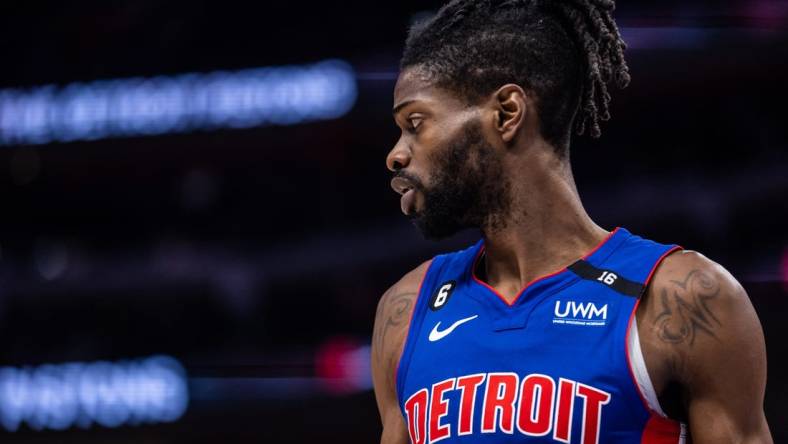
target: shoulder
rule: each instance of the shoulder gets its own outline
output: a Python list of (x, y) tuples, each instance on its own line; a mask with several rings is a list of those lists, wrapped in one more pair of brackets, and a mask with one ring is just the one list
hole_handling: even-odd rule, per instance
[(376, 313), (372, 344), (372, 354), (373, 364), (384, 369), (393, 371), (406, 336), (409, 322), (417, 299), (421, 284), (432, 260), (423, 263), (406, 274), (386, 291), (379, 300)]
[(647, 298), (654, 302), (661, 302), (667, 298), (667, 302), (681, 302), (693, 304), (695, 308), (701, 309), (698, 314), (706, 314), (709, 328), (719, 320), (715, 312), (719, 314), (736, 315), (736, 310), (728, 314), (731, 309), (741, 308), (742, 305), (750, 305), (749, 299), (744, 289), (737, 279), (724, 267), (699, 252), (691, 250), (678, 250), (666, 256), (655, 271), (647, 293)]
[(406, 274), (397, 282), (388, 289), (379, 299), (376, 314), (376, 325), (382, 320), (390, 320), (392, 315), (405, 311), (413, 306), (418, 295), (421, 284), (432, 261), (432, 259), (423, 263)]
[(662, 356), (670, 356), (673, 376), (677, 379), (687, 381), (703, 369), (706, 364), (716, 362), (728, 355), (731, 350), (748, 347), (755, 349), (763, 342), (760, 324), (746, 291), (734, 276), (722, 266), (697, 251), (679, 250), (667, 256), (655, 271), (646, 293), (643, 309), (638, 312), (651, 339), (661, 344)]

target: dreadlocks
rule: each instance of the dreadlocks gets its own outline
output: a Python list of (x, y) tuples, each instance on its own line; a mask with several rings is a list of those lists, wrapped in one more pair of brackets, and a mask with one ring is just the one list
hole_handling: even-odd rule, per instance
[(612, 16), (615, 6), (615, 0), (452, 0), (430, 19), (416, 24), (410, 29), (401, 63), (401, 69), (418, 65), (439, 86), (453, 90), (470, 103), (475, 103), (506, 83), (517, 83), (534, 95), (539, 110), (542, 135), (562, 154), (568, 149), (572, 126), (578, 135), (588, 133), (595, 138), (601, 136), (600, 121), (610, 120), (608, 84), (612, 83), (620, 88), (628, 86), (630, 75), (623, 55), (626, 47)]

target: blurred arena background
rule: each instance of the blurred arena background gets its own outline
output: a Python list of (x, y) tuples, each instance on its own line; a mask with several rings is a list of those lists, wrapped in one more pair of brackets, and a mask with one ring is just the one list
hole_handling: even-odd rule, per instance
[[(473, 232), (438, 244), (423, 241), (400, 213), (397, 196), (390, 190), (383, 158), (399, 136), (390, 114), (398, 61), (408, 23), (441, 6), (435, 1), (258, 2), (137, 0), (64, 2), (6, 1), (0, 4), (0, 334), (0, 441), (7, 443), (53, 443), (376, 442), (380, 427), (369, 376), (368, 347), (377, 298), (406, 271), (439, 251), (461, 247), (473, 239)], [(700, 251), (730, 269), (748, 291), (765, 327), (769, 361), (766, 408), (775, 442), (788, 442), (788, 385), (785, 341), (788, 336), (788, 129), (788, 1), (620, 0), (617, 16), (628, 44), (633, 85), (613, 98), (613, 117), (600, 140), (575, 139), (572, 150), (575, 177), (590, 215), (607, 230), (620, 225), (645, 236)]]

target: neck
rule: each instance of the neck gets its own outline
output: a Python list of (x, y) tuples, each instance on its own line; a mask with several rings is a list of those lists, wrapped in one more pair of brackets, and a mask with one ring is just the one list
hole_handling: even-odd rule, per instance
[(548, 146), (538, 149), (529, 149), (527, 155), (507, 159), (508, 168), (505, 174), (510, 181), (512, 202), (506, 214), (497, 215), (499, 222), (482, 229), (485, 245), (485, 267), (487, 283), (493, 287), (511, 303), (526, 285), (537, 278), (557, 271), (569, 265), (589, 252), (607, 237), (609, 232), (596, 225), (587, 214), (580, 200), (568, 160), (558, 159)]

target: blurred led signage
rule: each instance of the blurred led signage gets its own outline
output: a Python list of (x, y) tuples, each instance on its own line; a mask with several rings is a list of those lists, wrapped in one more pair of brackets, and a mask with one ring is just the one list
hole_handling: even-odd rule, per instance
[(61, 87), (50, 85), (26, 89), (0, 89), (0, 145), (39, 144), (120, 137), (151, 135), (226, 128), (243, 128), (266, 125), (290, 125), (311, 121), (337, 118), (348, 112), (354, 105), (357, 95), (356, 77), (352, 68), (341, 60), (328, 60), (310, 65), (274, 67), (227, 72), (197, 73), (147, 78), (132, 78), (69, 84)]
[(172, 357), (156, 356), (141, 360), (120, 362), (70, 363), (59, 365), (45, 365), (34, 368), (0, 368), (0, 424), (9, 431), (16, 431), (23, 422), (35, 430), (51, 429), (63, 430), (73, 426), (88, 428), (94, 423), (106, 427), (175, 421), (183, 415), (188, 405), (188, 391), (185, 373), (181, 365)]

